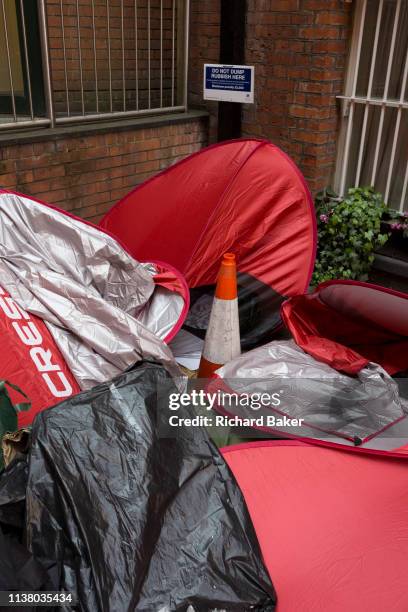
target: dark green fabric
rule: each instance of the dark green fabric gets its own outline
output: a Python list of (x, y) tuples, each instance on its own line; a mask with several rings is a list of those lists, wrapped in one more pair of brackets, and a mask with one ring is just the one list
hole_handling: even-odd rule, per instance
[(15, 432), (18, 428), (18, 423), (17, 414), (21, 411), (26, 411), (30, 409), (31, 405), (29, 402), (22, 402), (13, 405), (8, 393), (6, 386), (8, 386), (18, 392), (24, 397), (28, 399), (25, 393), (17, 386), (5, 380), (1, 380), (0, 383), (0, 470), (4, 468), (3, 454), (1, 444), (4, 435), (9, 432)]

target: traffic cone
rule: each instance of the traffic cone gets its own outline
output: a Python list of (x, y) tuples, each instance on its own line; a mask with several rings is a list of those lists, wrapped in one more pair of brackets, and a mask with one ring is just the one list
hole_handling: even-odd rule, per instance
[(209, 378), (217, 369), (237, 356), (241, 353), (240, 343), (236, 267), (235, 254), (225, 252), (217, 279), (217, 284), (208, 327), (205, 338), (204, 346), (197, 378)]

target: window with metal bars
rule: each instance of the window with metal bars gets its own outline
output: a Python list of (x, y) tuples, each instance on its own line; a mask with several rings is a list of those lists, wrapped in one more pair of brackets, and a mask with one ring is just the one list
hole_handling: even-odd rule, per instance
[(11, 123), (19, 121), (33, 120), (35, 116), (43, 116), (45, 112), (45, 106), (42, 77), (41, 62), (41, 50), (39, 32), (38, 17), (35, 3), (23, 3), (23, 0), (1, 0), (0, 7), (0, 123)]
[(342, 106), (342, 124), (339, 142), (335, 187), (343, 196), (349, 186), (373, 186), (382, 193), (389, 206), (399, 211), (408, 210), (408, 0), (356, 0), (353, 34), (345, 92), (340, 98)]
[(187, 88), (187, 65), (189, 0), (29, 0), (0, 0), (0, 129), (43, 124), (51, 125), (186, 110)]

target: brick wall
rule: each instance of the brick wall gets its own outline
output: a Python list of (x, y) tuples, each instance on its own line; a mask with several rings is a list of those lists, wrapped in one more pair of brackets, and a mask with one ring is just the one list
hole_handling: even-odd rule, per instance
[(265, 136), (280, 146), (297, 162), (304, 174), (313, 193), (331, 183), (335, 160), (339, 118), (335, 95), (342, 93), (350, 35), (351, 15), (351, 5), (343, 0), (248, 0), (246, 62), (255, 65), (256, 75), (256, 101), (253, 106), (247, 105), (243, 113), (243, 130), (245, 135)]
[[(338, 117), (335, 95), (342, 90), (350, 33), (351, 5), (340, 0), (248, 0), (246, 52), (246, 62), (256, 67), (256, 101), (254, 105), (245, 105), (243, 112), (243, 134), (266, 137), (282, 147), (299, 164), (313, 192), (330, 183), (335, 157)], [(158, 127), (121, 129), (119, 125), (106, 133), (46, 136), (40, 141), (23, 144), (2, 144), (0, 150), (0, 186), (19, 191), (65, 208), (95, 222), (122, 196), (134, 186), (161, 169), (207, 144), (208, 127), (205, 119), (186, 120), (186, 122)], [(220, 0), (191, 0), (189, 99), (191, 106), (207, 109), (210, 113), (210, 141), (216, 138), (218, 109), (217, 103), (205, 103), (202, 98), (202, 72), (204, 62), (217, 62), (219, 57), (220, 17)], [(49, 12), (52, 55), (53, 71), (61, 70), (61, 48), (58, 39), (58, 3), (54, 0), (46, 0)], [(69, 72), (73, 79), (77, 75), (74, 30), (70, 32)], [(103, 12), (106, 3), (99, 2), (94, 5)], [(66, 1), (67, 19), (73, 7)], [(99, 40), (100, 49), (106, 49), (106, 40)], [(90, 29), (88, 21), (83, 21), (81, 27)], [(74, 28), (73, 21), (68, 21), (67, 27)], [(112, 27), (118, 28), (118, 21), (112, 21)], [(133, 10), (126, 0), (125, 8)], [(53, 72), (57, 81), (61, 75)]]
[(194, 121), (158, 127), (120, 131), (116, 130), (101, 134), (78, 136), (67, 136), (26, 144), (2, 145), (0, 149), (0, 187), (21, 192), (70, 211), (96, 223), (111, 206), (135, 186), (153, 174), (200, 148), (207, 143), (207, 121), (200, 119)]

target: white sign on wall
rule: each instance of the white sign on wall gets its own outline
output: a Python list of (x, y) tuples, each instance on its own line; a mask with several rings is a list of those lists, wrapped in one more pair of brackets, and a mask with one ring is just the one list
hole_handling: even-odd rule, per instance
[(203, 86), (204, 90), (204, 100), (236, 102), (241, 103), (254, 103), (254, 66), (233, 65), (211, 64), (204, 64)]

